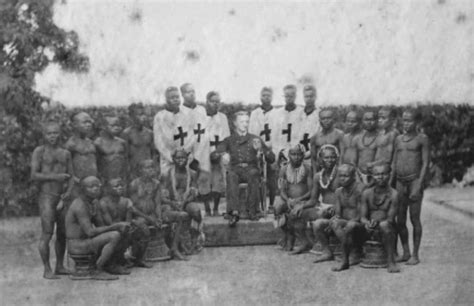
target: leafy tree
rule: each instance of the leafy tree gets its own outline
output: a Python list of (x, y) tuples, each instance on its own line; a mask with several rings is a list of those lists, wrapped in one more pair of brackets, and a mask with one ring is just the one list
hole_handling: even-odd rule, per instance
[[(30, 156), (33, 149), (38, 143), (40, 129), (38, 125), (41, 117), (43, 103), (50, 103), (49, 99), (41, 95), (34, 90), (34, 79), (35, 73), (41, 72), (51, 63), (58, 63), (62, 69), (73, 72), (84, 72), (88, 70), (89, 64), (88, 58), (79, 52), (79, 42), (77, 34), (72, 31), (66, 31), (53, 24), (53, 8), (54, 0), (0, 0), (0, 112), (1, 116), (0, 127), (3, 131), (0, 137), (0, 169), (8, 168), (14, 187), (12, 191), (18, 201), (26, 191), (25, 184), (28, 181)], [(2, 200), (0, 207), (4, 204)]]

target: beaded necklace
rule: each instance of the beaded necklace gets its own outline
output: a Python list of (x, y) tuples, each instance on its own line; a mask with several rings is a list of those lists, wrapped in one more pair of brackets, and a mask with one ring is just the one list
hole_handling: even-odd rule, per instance
[(366, 144), (365, 140), (366, 138), (367, 133), (364, 133), (363, 137), (362, 138), (362, 143), (364, 147), (368, 147), (373, 144), (377, 137), (377, 135), (374, 136), (372, 140), (371, 140), (369, 144)]
[(322, 189), (327, 189), (333, 180), (334, 180), (336, 172), (336, 168), (337, 167), (333, 166), (331, 173), (326, 183), (323, 182), (323, 178), (326, 171), (326, 169), (323, 169), (319, 178), (319, 183)]
[(294, 168), (290, 162), (287, 166), (286, 172), (286, 176), (287, 180), (290, 184), (297, 184), (301, 182), (305, 176), (306, 175), (306, 171), (304, 166), (302, 163), (299, 168)]

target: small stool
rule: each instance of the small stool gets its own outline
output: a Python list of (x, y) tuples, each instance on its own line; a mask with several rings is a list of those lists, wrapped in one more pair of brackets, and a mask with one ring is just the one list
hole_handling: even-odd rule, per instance
[(69, 257), (74, 261), (75, 267), (74, 272), (69, 276), (73, 280), (82, 280), (91, 279), (92, 272), (96, 269), (95, 264), (96, 255), (92, 253), (88, 254), (73, 254), (69, 253)]
[(377, 241), (369, 240), (364, 243), (363, 249), (364, 251), (364, 255), (360, 264), (361, 267), (366, 268), (383, 268), (387, 267), (387, 255), (384, 247), (382, 243)]
[(169, 260), (171, 257), (169, 253), (169, 249), (165, 242), (165, 229), (170, 227), (164, 224), (161, 229), (157, 229), (154, 225), (149, 227), (150, 235), (150, 240), (148, 244), (145, 254), (145, 261), (160, 261)]
[[(332, 232), (329, 236), (328, 241), (329, 242), (328, 246), (330, 250), (334, 256), (340, 256), (342, 253), (342, 246), (340, 242), (337, 238)], [(322, 255), (323, 253), (323, 249), (319, 241), (314, 244), (312, 251), (311, 249), (311, 253), (318, 255)]]

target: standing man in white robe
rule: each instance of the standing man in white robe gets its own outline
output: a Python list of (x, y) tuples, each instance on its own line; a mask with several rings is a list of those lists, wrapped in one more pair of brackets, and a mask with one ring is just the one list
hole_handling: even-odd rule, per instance
[(207, 217), (211, 215), (211, 211), (209, 202), (214, 201), (213, 215), (218, 217), (218, 206), (222, 193), (225, 192), (225, 169), (218, 154), (215, 159), (211, 159), (211, 153), (215, 151), (218, 144), (230, 135), (229, 125), (226, 115), (218, 111), (220, 104), (220, 97), (217, 92), (212, 91), (207, 94), (204, 120), (196, 121), (194, 128), (194, 157), (199, 161), (198, 179), (197, 181), (199, 193), (203, 197)]
[(206, 116), (206, 111), (203, 106), (196, 103), (195, 90), (192, 84), (188, 83), (184, 83), (180, 88), (181, 93), (183, 100), (183, 104), (182, 111), (187, 115), (189, 120), (192, 127), (195, 127), (198, 122), (203, 120)]
[(291, 84), (284, 87), (285, 106), (276, 110), (277, 126), (273, 144), (273, 150), (278, 157), (282, 149), (286, 157), (288, 160), (288, 152), (291, 147), (293, 147), (300, 142), (299, 128), (302, 118), (303, 111), (302, 107), (296, 105), (296, 86)]
[[(272, 149), (274, 137), (276, 136), (276, 131), (278, 128), (278, 121), (279, 119), (276, 115), (276, 111), (272, 105), (273, 95), (273, 90), (269, 87), (263, 87), (260, 94), (261, 105), (251, 112), (249, 124), (249, 133), (259, 136), (268, 148)], [(278, 169), (277, 161), (271, 164), (267, 164), (267, 185), (269, 197), (269, 205), (268, 209), (269, 213), (273, 213), (274, 209), (273, 208), (277, 187)], [(276, 154), (279, 152), (272, 152)]]
[(303, 89), (304, 100), (305, 104), (302, 115), (302, 119), (299, 126), (299, 143), (303, 145), (306, 149), (305, 158), (311, 164), (310, 143), (310, 138), (318, 131), (320, 127), (319, 120), (319, 109), (316, 105), (317, 93), (316, 87), (313, 85), (305, 85)]
[(160, 154), (160, 167), (161, 173), (167, 173), (173, 164), (172, 155), (178, 148), (184, 148), (187, 152), (191, 152), (194, 140), (192, 127), (187, 114), (180, 109), (180, 100), (179, 89), (176, 87), (168, 87), (165, 92), (166, 102), (165, 109), (158, 112), (155, 116), (153, 125), (154, 143), (156, 148)]

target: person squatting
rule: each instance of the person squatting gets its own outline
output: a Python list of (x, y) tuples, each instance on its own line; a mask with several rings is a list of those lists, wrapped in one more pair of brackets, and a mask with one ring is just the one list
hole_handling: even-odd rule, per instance
[[(294, 255), (306, 252), (316, 253), (315, 263), (333, 260), (335, 256), (329, 242), (335, 238), (341, 243), (342, 260), (332, 271), (343, 271), (360, 262), (364, 241), (379, 240), (387, 254), (388, 272), (400, 272), (397, 262), (415, 265), (420, 262), (419, 251), (422, 233), (420, 214), (430, 155), (430, 143), (419, 127), (420, 115), (415, 108), (405, 108), (401, 120), (402, 133), (396, 129), (397, 115), (391, 107), (351, 109), (345, 115), (345, 132), (336, 127), (337, 111), (333, 108), (320, 108), (316, 106), (317, 92), (315, 86), (307, 85), (303, 88), (305, 107), (296, 106), (296, 86), (288, 85), (283, 88), (285, 104), (282, 108), (273, 108), (273, 89), (264, 86), (260, 93), (260, 106), (250, 112), (236, 111), (229, 122), (226, 115), (219, 111), (221, 100), (219, 93), (213, 90), (207, 94), (205, 103), (197, 104), (194, 86), (186, 82), (180, 88), (170, 87), (165, 90), (166, 105), (154, 116), (152, 129), (147, 128), (147, 115), (143, 103), (134, 103), (127, 108), (131, 124), (122, 131), (120, 118), (114, 113), (101, 114), (100, 133), (95, 139), (91, 139), (94, 121), (87, 112), (78, 112), (70, 116), (73, 134), (64, 145), (60, 145), (61, 126), (58, 121), (47, 119), (43, 122), (44, 143), (33, 151), (31, 162), (31, 178), (39, 187), (38, 202), (42, 232), (38, 249), (44, 266), (43, 278), (50, 279), (73, 273), (64, 264), (65, 254), (85, 255), (93, 253), (93, 269), (88, 278), (100, 280), (112, 280), (129, 273), (132, 267), (152, 268), (145, 255), (155, 231), (164, 232), (171, 259), (185, 261), (203, 249), (205, 238), (202, 225), (204, 217), (224, 216), (230, 227), (236, 227), (240, 219), (256, 221), (271, 213), (284, 237), (277, 243), (282, 250)], [(57, 259), (55, 269), (51, 269), (48, 245), (56, 232), (55, 250)], [(406, 223), (408, 211), (413, 228), (413, 252), (409, 246), (409, 235)], [(219, 203), (224, 192), (226, 199), (226, 211), (219, 211)], [(399, 257), (396, 250), (399, 236), (403, 252)], [(246, 200), (242, 201), (242, 188), (247, 193)], [(200, 208), (200, 202), (204, 203), (204, 214)]]

